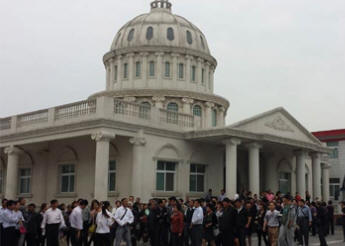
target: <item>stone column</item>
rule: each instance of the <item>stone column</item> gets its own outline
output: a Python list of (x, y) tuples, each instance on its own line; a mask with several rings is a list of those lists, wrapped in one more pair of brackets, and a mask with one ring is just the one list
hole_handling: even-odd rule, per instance
[(214, 90), (214, 69), (216, 69), (212, 66), (211, 65), (210, 70), (211, 74), (209, 84), (209, 88), (212, 93)]
[(225, 126), (225, 108), (223, 107), (219, 107), (217, 113), (218, 111), (217, 118), (217, 125), (220, 126)]
[(205, 124), (204, 124), (206, 128), (208, 128), (212, 127), (212, 108), (214, 107), (214, 103), (208, 102), (206, 102), (205, 105)]
[(198, 80), (201, 86), (202, 84), (202, 64), (204, 60), (202, 58), (198, 58), (197, 61), (197, 82)]
[(162, 71), (163, 63), (163, 58), (164, 52), (158, 52), (156, 53), (157, 59), (157, 79), (159, 82), (162, 78), (163, 70)]
[(330, 201), (329, 200), (329, 170), (331, 167), (332, 166), (327, 163), (322, 163), (322, 200), (326, 202)]
[(209, 80), (210, 65), (212, 65), (208, 62), (206, 62), (205, 77), (205, 89), (208, 90), (210, 81)]
[(145, 153), (144, 151), (145, 151), (146, 140), (144, 136), (144, 132), (143, 130), (139, 130), (138, 134), (134, 137), (129, 140), (132, 145), (133, 145), (132, 170), (132, 178), (131, 176), (132, 184), (132, 190), (131, 195), (135, 197), (140, 197), (143, 195), (144, 179), (143, 175), (144, 165), (145, 162), (143, 161)]
[(132, 85), (133, 87), (134, 75), (135, 77), (134, 64), (134, 53), (130, 53), (127, 55), (128, 59), (128, 78)]
[(19, 158), (21, 151), (20, 149), (14, 146), (6, 147), (4, 151), (8, 158), (7, 165), (6, 180), (5, 195), (6, 199), (11, 199), (15, 200), (17, 196), (18, 192), (18, 170)]
[(306, 174), (305, 168), (306, 152), (302, 150), (295, 152), (296, 156), (296, 185), (297, 191), (301, 196), (304, 200), (305, 199), (306, 187), (305, 173)]
[(225, 155), (226, 181), (225, 179), (226, 187), (226, 194), (228, 198), (233, 199), (235, 195), (237, 192), (237, 146), (241, 143), (240, 139), (232, 138), (224, 141), (223, 142), (225, 145)]
[(94, 198), (100, 201), (106, 201), (108, 198), (108, 181), (109, 159), (109, 143), (111, 139), (115, 138), (115, 134), (110, 132), (101, 131), (94, 134), (90, 137), (96, 142), (96, 152), (95, 169), (94, 192)]
[(252, 143), (248, 145), (247, 146), (247, 147), (249, 151), (249, 189), (252, 193), (253, 195), (255, 194), (260, 195), (260, 151), (261, 145), (257, 143)]
[(186, 79), (185, 79), (187, 83), (191, 82), (191, 61), (193, 57), (189, 55), (187, 55), (186, 58)]
[(312, 153), (311, 158), (312, 156), (312, 165), (313, 183), (313, 200), (315, 200), (317, 198), (321, 199), (321, 159), (320, 153)]
[(177, 65), (179, 54), (173, 53), (170, 55), (173, 57), (172, 62), (173, 63), (172, 66), (172, 77), (173, 81), (176, 81), (178, 77), (178, 67)]
[(112, 87), (112, 75), (111, 77), (112, 73), (112, 62), (108, 61), (105, 63), (106, 71), (106, 90), (110, 90)]
[[(121, 75), (123, 74), (122, 67), (122, 57), (120, 54), (117, 58), (117, 78), (114, 77), (114, 81), (118, 82), (118, 83), (122, 81), (123, 76)], [(122, 88), (122, 85), (121, 86)]]
[(192, 114), (192, 110), (191, 105), (194, 101), (193, 99), (189, 98), (182, 98), (183, 106), (183, 113), (188, 114)]

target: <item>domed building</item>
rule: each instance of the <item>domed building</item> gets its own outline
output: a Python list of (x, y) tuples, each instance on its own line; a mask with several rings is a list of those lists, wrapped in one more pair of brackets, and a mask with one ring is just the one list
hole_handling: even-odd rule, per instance
[[(214, 94), (214, 78), (217, 62), (210, 52), (206, 37), (200, 29), (183, 17), (173, 14), (172, 3), (166, 0), (154, 0), (150, 12), (136, 17), (123, 26), (115, 36), (110, 49), (103, 57), (106, 75), (105, 90), (89, 96), (86, 100), (52, 108), (6, 117), (0, 119), (0, 194), (7, 198), (25, 197), (30, 200), (40, 202), (56, 199), (68, 202), (82, 196), (86, 199), (113, 200), (132, 195), (146, 201), (152, 197), (202, 197), (210, 188), (217, 196), (223, 188), (230, 199), (243, 190), (250, 190), (254, 195), (266, 190), (305, 194), (307, 190), (314, 196), (328, 200), (329, 165), (325, 154), (329, 150), (283, 108), (277, 108), (232, 125), (226, 125), (225, 118), (230, 104), (226, 99)], [(321, 191), (320, 182), (324, 184)]]

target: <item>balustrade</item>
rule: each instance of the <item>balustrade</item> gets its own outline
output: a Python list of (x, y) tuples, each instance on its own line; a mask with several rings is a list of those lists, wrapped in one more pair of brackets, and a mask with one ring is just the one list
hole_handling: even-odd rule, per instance
[(96, 99), (92, 99), (94, 100), (87, 100), (58, 107), (55, 110), (55, 120), (60, 120), (67, 119), (76, 118), (80, 116), (88, 115), (96, 113)]

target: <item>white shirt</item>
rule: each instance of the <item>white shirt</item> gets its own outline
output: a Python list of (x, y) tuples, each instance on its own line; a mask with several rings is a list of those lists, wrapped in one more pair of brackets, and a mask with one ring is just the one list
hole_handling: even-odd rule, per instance
[(4, 213), (6, 209), (5, 209), (1, 207), (0, 210), (0, 224), (4, 223), (3, 222), (3, 217), (2, 219), (3, 213)]
[(107, 211), (109, 218), (108, 218), (101, 213), (103, 212), (99, 212), (96, 216), (96, 225), (97, 225), (96, 229), (96, 233), (103, 234), (110, 233), (110, 227), (114, 222), (114, 220), (111, 213)]
[(82, 215), (83, 210), (79, 207), (81, 206), (76, 206), (78, 207), (75, 207), (69, 217), (71, 227), (78, 230), (83, 230), (83, 213)]
[(43, 229), (45, 228), (47, 224), (60, 224), (60, 227), (66, 227), (65, 223), (61, 210), (57, 208), (53, 210), (54, 209), (50, 208), (44, 213), (43, 218), (43, 220), (41, 226), (42, 230)]
[(117, 209), (115, 206), (112, 210), (111, 214), (112, 214), (114, 217)]
[[(115, 217), (116, 222), (121, 226), (127, 225), (128, 224), (132, 224), (134, 220), (134, 217), (131, 210), (129, 208), (125, 208), (122, 206), (116, 210)], [(127, 209), (127, 214), (126, 212)], [(124, 215), (125, 213), (125, 217)], [(121, 219), (122, 217), (122, 221)]]
[(195, 225), (201, 225), (203, 224), (203, 220), (204, 216), (202, 207), (200, 206), (196, 208), (195, 207), (194, 212), (192, 218), (192, 224)]
[(6, 208), (2, 214), (2, 218), (3, 228), (13, 227), (17, 227), (17, 226), (19, 222), (20, 216), (17, 215), (19, 214), (15, 212), (15, 211), (7, 209)]

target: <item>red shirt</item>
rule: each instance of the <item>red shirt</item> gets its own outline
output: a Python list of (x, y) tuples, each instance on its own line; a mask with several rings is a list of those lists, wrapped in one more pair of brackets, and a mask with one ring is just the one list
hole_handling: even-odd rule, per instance
[(171, 232), (174, 233), (181, 233), (183, 232), (184, 224), (184, 218), (183, 214), (179, 211), (174, 213), (173, 213), (171, 217)]

